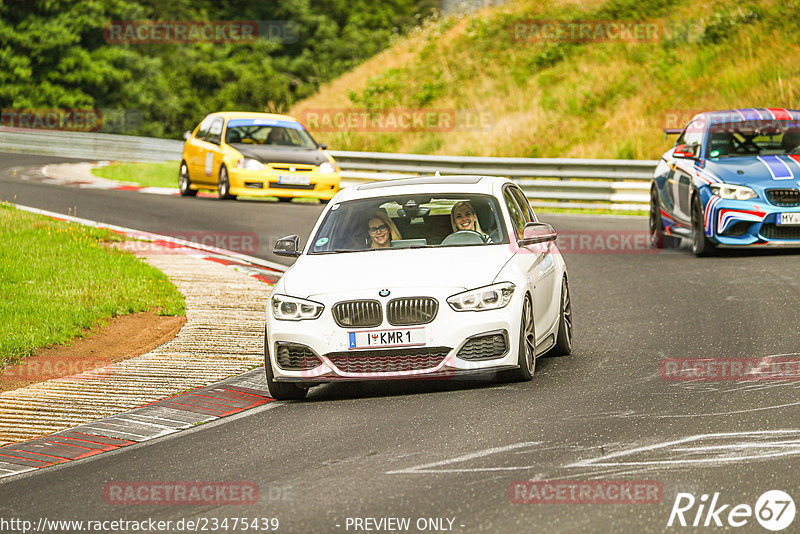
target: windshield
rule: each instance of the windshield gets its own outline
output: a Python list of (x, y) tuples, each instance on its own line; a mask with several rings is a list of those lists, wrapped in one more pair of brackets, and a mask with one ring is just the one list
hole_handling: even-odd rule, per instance
[(729, 122), (713, 125), (709, 129), (708, 158), (764, 155), (800, 154), (800, 123), (793, 121), (755, 120), (751, 121)]
[(311, 149), (317, 148), (317, 144), (303, 126), (296, 122), (261, 119), (231, 119), (228, 123), (225, 138), (226, 144), (247, 144), (268, 145)]
[(310, 254), (334, 253), (405, 248), (464, 246), (483, 246), (509, 242), (496, 198), (486, 195), (440, 194), (436, 195), (410, 195), (343, 202), (332, 207), (311, 243)]

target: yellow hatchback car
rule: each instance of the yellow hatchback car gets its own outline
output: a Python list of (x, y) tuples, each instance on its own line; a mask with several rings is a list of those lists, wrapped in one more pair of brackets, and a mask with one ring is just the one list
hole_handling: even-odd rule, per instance
[(220, 112), (208, 115), (193, 131), (184, 133), (185, 141), (179, 176), (179, 187), (181, 196), (195, 196), (199, 190), (213, 190), (222, 199), (235, 199), (238, 195), (255, 196), (276, 196), (283, 202), (295, 197), (313, 197), (327, 203), (338, 191), (340, 186), (340, 170), (333, 158), (324, 152), (325, 146), (316, 142), (302, 124), (292, 117), (274, 114), (239, 112)]

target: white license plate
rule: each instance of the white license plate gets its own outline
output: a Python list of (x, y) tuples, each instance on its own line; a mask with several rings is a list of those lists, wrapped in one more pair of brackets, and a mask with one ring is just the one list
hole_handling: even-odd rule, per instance
[(295, 185), (310, 185), (310, 177), (306, 176), (294, 175), (280, 175), (278, 181), (280, 184)]
[(791, 213), (780, 213), (776, 223), (779, 225), (788, 225), (795, 226), (800, 225), (800, 212), (795, 212)]
[(348, 349), (379, 348), (414, 346), (418, 346), (425, 345), (425, 327), (418, 327), (407, 329), (375, 330), (366, 331), (348, 332), (349, 340)]

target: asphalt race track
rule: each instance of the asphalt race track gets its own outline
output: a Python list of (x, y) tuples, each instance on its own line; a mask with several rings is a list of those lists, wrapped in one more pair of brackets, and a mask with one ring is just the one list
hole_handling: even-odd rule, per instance
[[(765, 532), (752, 515), (740, 529), (728, 527), (730, 510), (741, 503), (753, 508), (767, 490), (781, 490), (800, 498), (800, 382), (793, 380), (674, 381), (663, 378), (665, 358), (759, 358), (800, 352), (796, 306), (800, 299), (800, 251), (727, 251), (719, 257), (697, 260), (686, 247), (657, 253), (643, 246), (647, 219), (544, 214), (541, 219), (557, 227), (569, 270), (575, 321), (575, 352), (569, 357), (539, 359), (533, 382), (507, 385), (490, 380), (398, 382), (326, 385), (314, 389), (305, 402), (276, 402), (168, 437), (0, 482), (0, 518), (102, 520), (279, 518), (279, 532), (364, 532), (369, 524), (355, 519), (410, 518), (410, 532), (444, 529), (458, 532), (600, 532), (723, 531), (716, 519), (732, 531)], [(280, 235), (299, 233), (304, 241), (321, 207), (313, 205), (218, 201), (60, 187), (18, 180), (7, 173), (10, 167), (42, 164), (54, 158), (0, 154), (0, 199), (65, 213), (77, 207), (78, 216), (161, 233), (197, 230), (220, 232), (256, 232), (265, 243)], [(247, 505), (113, 505), (103, 496), (107, 483), (211, 481), (257, 483), (258, 502)], [(656, 503), (512, 503), (510, 497), (533, 499), (514, 485), (515, 480), (594, 481), (603, 484), (623, 480), (661, 489)], [(666, 526), (678, 493), (693, 494), (696, 504), (685, 512), (686, 521), (712, 526), (692, 530)], [(721, 514), (708, 518), (706, 511), (716, 492)], [(276, 260), (263, 246), (255, 256)]]
[[(9, 169), (22, 167), (21, 171), (39, 175), (36, 167), (51, 163), (78, 161), (70, 159), (0, 153), (0, 199), (42, 209), (155, 233), (183, 236), (191, 240), (209, 239), (208, 244), (219, 244), (223, 249), (226, 243), (231, 243), (233, 250), (279, 263), (287, 264), (291, 262), (272, 254), (272, 247), (277, 239), (291, 233), (298, 233), (304, 243), (323, 206), (318, 204), (286, 203), (259, 201), (219, 201), (215, 198), (146, 195), (132, 191), (94, 190), (43, 184), (30, 180), (10, 180)], [(258, 239), (251, 251), (250, 242), (241, 240), (253, 236)], [(243, 242), (246, 250), (236, 249)]]

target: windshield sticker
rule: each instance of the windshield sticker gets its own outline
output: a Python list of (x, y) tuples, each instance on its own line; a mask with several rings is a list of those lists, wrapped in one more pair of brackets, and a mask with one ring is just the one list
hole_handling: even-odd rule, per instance
[(316, 241), (315, 246), (319, 247), (323, 246), (328, 243), (329, 240), (328, 237), (322, 237)]

